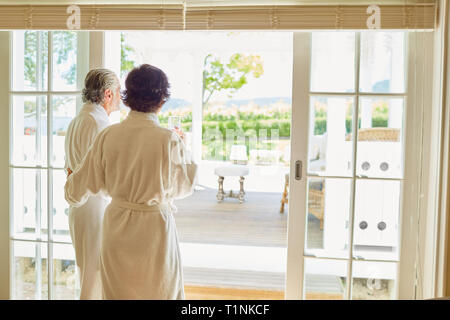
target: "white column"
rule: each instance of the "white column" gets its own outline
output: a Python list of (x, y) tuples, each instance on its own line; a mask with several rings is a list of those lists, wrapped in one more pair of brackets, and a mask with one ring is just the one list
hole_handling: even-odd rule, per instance
[(361, 113), (361, 127), (362, 129), (367, 128), (371, 128), (372, 126), (372, 106), (371, 108), (370, 100), (364, 99), (362, 99), (361, 102), (360, 115)]
[(15, 31), (13, 36), (14, 40), (14, 52), (15, 54), (13, 67), (14, 83), (14, 88), (15, 90), (24, 88), (24, 56), (25, 58), (24, 50), (25, 42), (24, 44), (25, 38), (25, 31)]
[(193, 53), (195, 66), (193, 76), (193, 85), (192, 87), (195, 92), (193, 96), (192, 107), (192, 146), (192, 160), (197, 163), (201, 162), (202, 154), (202, 120), (203, 108), (202, 101), (203, 71), (203, 53)]
[(10, 188), (9, 163), (10, 125), (9, 120), (10, 100), (9, 95), (10, 81), (10, 42), (12, 33), (7, 31), (0, 31), (0, 70), (3, 70), (0, 74), (0, 108), (2, 116), (0, 119), (0, 299), (5, 300), (10, 299), (10, 263), (10, 236), (9, 232), (10, 226)]
[[(103, 49), (104, 67), (111, 70), (115, 72), (120, 80), (121, 62), (121, 31), (107, 31), (103, 33), (104, 37), (104, 47)], [(113, 112), (110, 116), (110, 121), (112, 124), (120, 122), (120, 112)]]
[(346, 108), (345, 99), (339, 98), (328, 98), (327, 119), (327, 132), (326, 155), (326, 170), (328, 175), (342, 175), (343, 170), (347, 169), (347, 155), (343, 152), (345, 143), (346, 130), (345, 123), (345, 118)]
[(104, 33), (104, 48), (108, 48), (104, 52), (104, 67), (113, 71), (120, 77), (121, 65), (121, 31), (108, 31)]
[[(77, 39), (77, 72), (77, 90), (82, 90), (84, 86), (84, 81), (87, 74), (89, 70), (89, 32), (85, 31), (79, 31)], [(82, 102), (81, 95), (77, 95), (76, 102), (77, 114), (81, 108)]]
[(388, 127), (391, 128), (398, 128), (396, 129), (402, 128), (403, 116), (403, 101), (400, 99), (392, 99), (390, 103), (388, 112), (389, 110)]
[(392, 90), (398, 92), (400, 88), (404, 87), (405, 79), (405, 74), (400, 66), (404, 65), (405, 70), (407, 67), (405, 61), (406, 56), (404, 51), (406, 47), (403, 42), (397, 40), (398, 35), (394, 34), (392, 35), (393, 39), (389, 42), (392, 47), (391, 56), (392, 58), (390, 72), (391, 83), (390, 86)]
[(105, 32), (99, 31), (91, 31), (89, 39), (89, 69), (102, 68), (106, 67), (105, 66)]
[(324, 193), (325, 199), (324, 204), (325, 208), (323, 230), (323, 249), (329, 252), (335, 253), (343, 250), (344, 246), (348, 243), (348, 229), (345, 228), (346, 220), (348, 220), (350, 208), (350, 183), (344, 180), (326, 180), (324, 186)]
[[(327, 119), (327, 136), (326, 159), (326, 171), (328, 175), (339, 176), (343, 174), (347, 167), (348, 156), (345, 151), (345, 142), (346, 130), (345, 126), (346, 104), (344, 99), (340, 98), (328, 98)], [(343, 248), (343, 239), (345, 242), (346, 237), (342, 236), (345, 220), (348, 216), (348, 211), (341, 210), (349, 200), (341, 195), (345, 192), (337, 181), (329, 181), (325, 183), (325, 202), (324, 225), (324, 250), (330, 250)]]
[(310, 98), (308, 99), (307, 99), (310, 106), (309, 119), (309, 137), (313, 137), (314, 136), (315, 122), (315, 110), (314, 106), (311, 102), (312, 99)]

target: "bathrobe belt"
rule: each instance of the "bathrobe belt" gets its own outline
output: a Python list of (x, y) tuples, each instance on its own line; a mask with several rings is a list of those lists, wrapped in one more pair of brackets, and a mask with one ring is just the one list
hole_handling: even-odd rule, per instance
[(162, 207), (167, 206), (166, 204), (159, 204), (151, 205), (140, 203), (136, 203), (128, 202), (124, 200), (116, 199), (112, 199), (111, 204), (112, 205), (118, 207), (124, 208), (125, 209), (129, 209), (135, 211), (142, 211), (159, 212)]

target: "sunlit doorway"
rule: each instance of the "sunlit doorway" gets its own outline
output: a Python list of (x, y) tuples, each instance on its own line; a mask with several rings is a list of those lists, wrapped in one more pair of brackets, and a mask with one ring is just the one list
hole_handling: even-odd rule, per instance
[[(162, 126), (169, 126), (176, 116), (187, 136), (187, 145), (193, 160), (200, 164), (198, 183), (192, 197), (177, 201), (178, 212), (175, 216), (180, 242), (187, 299), (284, 299), (286, 270), (287, 230), (288, 207), (286, 177), (289, 172), (292, 78), (292, 32), (122, 32), (121, 37), (121, 74), (123, 78), (133, 66), (145, 63), (155, 65), (167, 73), (171, 87), (171, 98), (164, 106), (159, 116)], [(124, 107), (122, 119), (128, 111)], [(220, 194), (223, 189), (223, 200)]]

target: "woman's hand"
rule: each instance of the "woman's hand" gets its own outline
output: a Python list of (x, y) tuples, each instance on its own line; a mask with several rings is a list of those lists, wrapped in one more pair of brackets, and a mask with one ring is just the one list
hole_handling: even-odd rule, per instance
[(180, 137), (184, 142), (185, 135), (184, 134), (184, 133), (180, 128), (176, 127), (173, 129)]

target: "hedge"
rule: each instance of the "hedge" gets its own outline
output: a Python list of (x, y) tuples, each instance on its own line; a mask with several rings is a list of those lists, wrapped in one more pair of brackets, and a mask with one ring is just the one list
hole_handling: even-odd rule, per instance
[[(244, 133), (250, 130), (255, 130), (258, 136), (260, 129), (266, 129), (269, 137), (271, 133), (271, 129), (279, 129), (279, 137), (290, 137), (290, 128), (291, 124), (289, 119), (284, 119), (280, 120), (276, 119), (271, 120), (242, 120), (238, 121), (234, 120), (222, 121), (203, 121), (202, 126), (202, 134), (204, 134), (206, 130), (212, 130), (219, 129), (223, 136), (226, 137), (226, 130), (243, 130)], [(321, 135), (327, 131), (327, 118), (316, 118), (314, 132), (315, 135)], [(387, 127), (388, 123), (387, 118), (378, 117), (372, 119), (372, 127)], [(346, 118), (346, 129), (347, 133), (351, 133), (352, 129), (352, 118)], [(187, 132), (191, 130), (191, 122), (183, 122), (182, 125), (183, 130)]]
[[(325, 118), (316, 118), (315, 121), (314, 135), (321, 135), (325, 133), (327, 129), (327, 119)], [(387, 127), (388, 125), (388, 119), (385, 117), (380, 117), (376, 118), (372, 118), (372, 127)], [(347, 134), (352, 132), (352, 118), (347, 116), (345, 126), (346, 124), (346, 132)], [(361, 124), (361, 119), (359, 119), (359, 127)]]
[(232, 120), (230, 121), (224, 121), (220, 122), (212, 121), (203, 121), (202, 129), (203, 135), (206, 130), (210, 130), (219, 129), (225, 138), (227, 129), (236, 130), (241, 130), (245, 133), (251, 130), (255, 130), (258, 136), (261, 129), (267, 129), (267, 135), (270, 136), (271, 134), (271, 129), (279, 129), (278, 135), (281, 137), (290, 137), (290, 120), (263, 120), (257, 121), (253, 120), (245, 121), (238, 121)]

